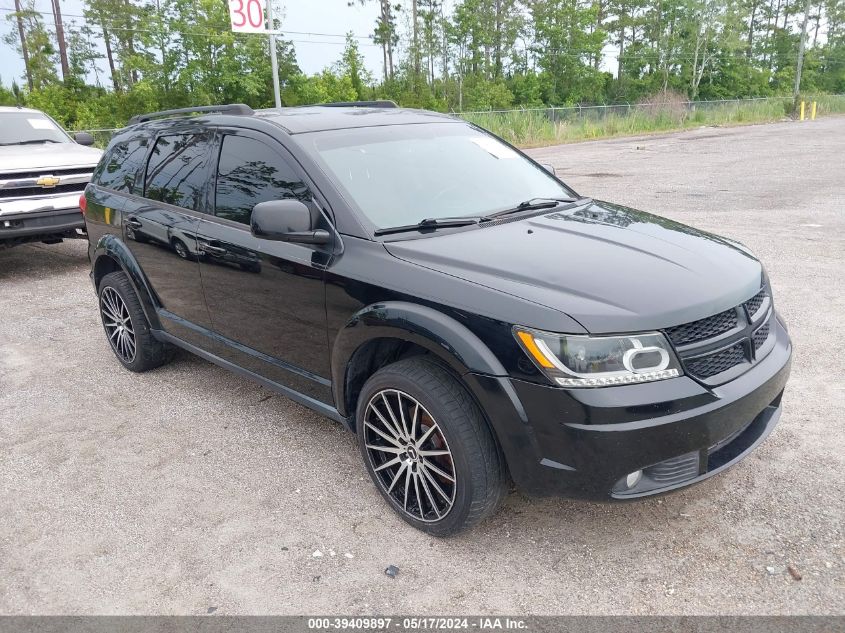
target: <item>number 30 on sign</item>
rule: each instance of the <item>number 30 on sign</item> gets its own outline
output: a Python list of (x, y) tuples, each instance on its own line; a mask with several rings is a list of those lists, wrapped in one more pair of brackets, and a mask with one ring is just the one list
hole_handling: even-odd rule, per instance
[(265, 5), (264, 0), (228, 0), (232, 32), (251, 33), (261, 33), (266, 32), (264, 11)]

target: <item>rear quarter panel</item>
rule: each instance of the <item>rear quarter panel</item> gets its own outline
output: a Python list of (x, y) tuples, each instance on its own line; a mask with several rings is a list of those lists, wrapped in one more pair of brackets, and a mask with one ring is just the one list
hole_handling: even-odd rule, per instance
[(122, 239), (122, 214), (125, 204), (125, 200), (121, 194), (90, 184), (85, 191), (87, 206), (85, 218), (89, 244), (89, 258), (94, 265), (94, 252), (97, 245), (104, 236), (110, 234)]

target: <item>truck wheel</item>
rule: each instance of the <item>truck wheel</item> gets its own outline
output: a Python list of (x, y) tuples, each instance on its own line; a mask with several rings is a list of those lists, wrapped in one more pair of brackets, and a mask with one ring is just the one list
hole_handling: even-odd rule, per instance
[(436, 536), (448, 536), (468, 528), (494, 512), (506, 492), (506, 468), (497, 444), (478, 407), (463, 386), (444, 368), (424, 358), (411, 358), (394, 363), (376, 372), (365, 384), (359, 398), (356, 418), (359, 443), (367, 470), (383, 497), (404, 520), (416, 528)]
[(172, 358), (173, 346), (154, 340), (137, 296), (126, 275), (121, 271), (105, 275), (99, 285), (99, 301), (101, 320), (110, 345), (114, 353), (123, 366), (131, 371), (142, 372), (160, 366)]

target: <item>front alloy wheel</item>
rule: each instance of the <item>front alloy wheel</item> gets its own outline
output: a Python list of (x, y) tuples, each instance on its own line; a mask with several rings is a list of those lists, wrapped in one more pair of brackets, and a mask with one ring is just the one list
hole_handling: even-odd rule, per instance
[(414, 398), (401, 390), (385, 389), (376, 393), (366, 406), (364, 437), (368, 458), (380, 484), (393, 503), (414, 518), (425, 522), (438, 521), (447, 515), (455, 503), (456, 475), (452, 455), (447, 442), (434, 417)]
[(180, 239), (175, 239), (173, 242), (173, 246), (176, 253), (181, 259), (190, 259), (190, 254), (186, 246)]
[(367, 380), (360, 393), (356, 410), (356, 429), (366, 468), (381, 494), (399, 516), (414, 527), (436, 536), (448, 536), (470, 527), (495, 511), (506, 490), (506, 468), (503, 457), (481, 411), (463, 383), (445, 367), (428, 357), (412, 357), (395, 362), (380, 369)]

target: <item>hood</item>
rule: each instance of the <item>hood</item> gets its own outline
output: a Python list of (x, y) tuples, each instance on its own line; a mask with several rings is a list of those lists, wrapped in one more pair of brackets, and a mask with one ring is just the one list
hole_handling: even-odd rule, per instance
[(101, 150), (69, 142), (67, 143), (45, 143), (41, 144), (0, 146), (0, 173), (11, 173), (25, 171), (60, 169), (79, 167), (90, 167), (97, 164), (102, 154)]
[(514, 295), (569, 315), (592, 333), (643, 331), (673, 326), (703, 318), (740, 304), (754, 295), (761, 286), (762, 266), (743, 245), (655, 215), (603, 202), (591, 201), (583, 205), (521, 220), (507, 220), (494, 225), (432, 236), (428, 238), (388, 242), (384, 246), (394, 257)]

